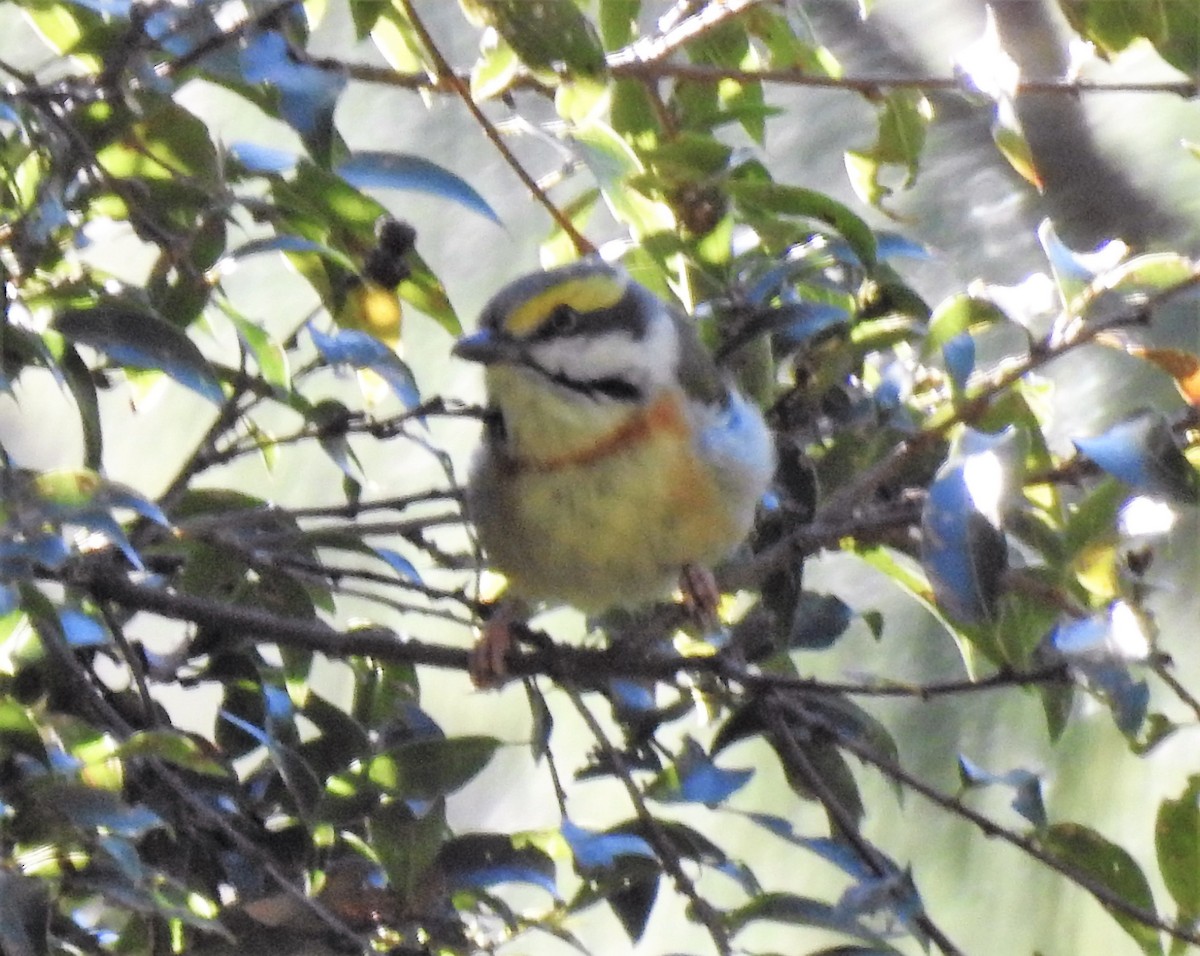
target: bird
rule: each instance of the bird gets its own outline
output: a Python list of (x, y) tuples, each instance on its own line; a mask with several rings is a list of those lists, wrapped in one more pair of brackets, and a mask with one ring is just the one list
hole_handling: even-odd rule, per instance
[(646, 605), (668, 596), (678, 581), (697, 615), (714, 619), (720, 595), (709, 566), (728, 557), (746, 538), (775, 471), (775, 444), (761, 411), (723, 375), (702, 342), (690, 317), (596, 255), (566, 265), (527, 274), (505, 285), (483, 308), (476, 331), (457, 339), (452, 354), (483, 366), (487, 398), (483, 432), (465, 485), (465, 507), (489, 566), (507, 578), (507, 603), (489, 617), (471, 656), (471, 676), (479, 687), (497, 686), (506, 676), (505, 655), (512, 640), (511, 624), (529, 606), (567, 604), (587, 614)]

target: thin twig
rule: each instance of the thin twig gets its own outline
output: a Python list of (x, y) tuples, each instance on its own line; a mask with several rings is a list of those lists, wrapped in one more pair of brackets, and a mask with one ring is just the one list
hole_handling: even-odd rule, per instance
[(644, 67), (663, 60), (679, 49), (709, 32), (728, 20), (765, 1), (763, 0), (711, 0), (696, 13), (683, 19), (659, 36), (639, 39), (629, 46), (608, 56), (607, 60), (610, 70), (616, 70), (625, 65), (634, 64)]
[(664, 869), (671, 877), (676, 887), (690, 902), (696, 915), (704, 925), (712, 939), (718, 953), (727, 956), (732, 952), (729, 937), (721, 915), (698, 891), (690, 877), (684, 872), (678, 852), (656, 818), (651, 814), (623, 757), (608, 739), (603, 729), (584, 701), (578, 688), (565, 681), (562, 686), (623, 785), (640, 824), (644, 827), (647, 840), (651, 843)]
[[(784, 750), (787, 761), (800, 772), (806, 786), (815, 795), (837, 826), (837, 837), (850, 844), (864, 864), (879, 878), (883, 879), (895, 875), (895, 871), (881, 851), (862, 836), (851, 813), (843, 807), (836, 794), (826, 782), (797, 739), (792, 729), (782, 717), (781, 708), (776, 702), (784, 700), (777, 694), (772, 694), (762, 702), (762, 712), (766, 715), (772, 734)], [(963, 954), (922, 908), (915, 917), (915, 922), (946, 956), (963, 956)]]
[[(643, 79), (673, 79), (686, 81), (715, 83), (722, 80), (844, 90), (870, 95), (892, 89), (914, 89), (925, 92), (934, 91), (960, 92), (968, 94), (979, 92), (967, 77), (908, 76), (898, 75), (842, 76), (838, 77), (812, 73), (799, 69), (752, 69), (676, 62), (625, 60), (610, 64), (610, 71), (615, 77)], [(1016, 84), (1015, 93), (1050, 93), (1075, 95), (1083, 93), (1162, 93), (1191, 97), (1197, 95), (1198, 85), (1193, 81), (1147, 82), (1109, 82), (1059, 78), (1028, 78)]]
[(1200, 945), (1200, 934), (1163, 921), (1154, 912), (1132, 903), (1089, 875), (1075, 870), (1046, 850), (1034, 839), (1009, 830), (958, 800), (925, 783), (847, 732), (835, 722), (824, 717), (798, 703), (789, 707), (789, 711), (798, 721), (835, 739), (839, 747), (854, 755), (902, 786), (915, 792), (944, 810), (973, 824), (986, 836), (1006, 842), (1064, 877), (1089, 893), (1108, 909), (1184, 942)]
[(434, 64), (434, 74), (437, 79), (446, 83), (461, 100), (493, 146), (537, 201), (550, 215), (556, 224), (571, 240), (579, 255), (595, 253), (595, 246), (579, 232), (569, 218), (546, 194), (507, 145), (496, 127), (475, 101), (468, 85), (452, 69), (419, 16), (411, 0), (400, 0), (405, 15)]
[[(156, 758), (146, 758), (153, 769), (155, 778), (169, 787), (199, 820), (219, 830), (222, 836), (241, 851), (249, 862), (262, 868), (276, 883), (282, 891), (293, 898), (333, 932), (359, 950), (363, 944), (363, 938), (352, 930), (320, 901), (306, 894), (258, 844), (235, 827), (164, 762)], [(132, 737), (133, 729), (117, 710), (107, 701), (84, 672), (74, 653), (53, 627), (43, 630), (44, 645), (64, 670), (75, 690), (82, 695), (86, 706), (94, 712), (106, 728), (124, 740)]]
[[(654, 60), (645, 62), (631, 59), (614, 61), (608, 60), (608, 74), (615, 79), (634, 79), (652, 83), (664, 79), (712, 83), (727, 80), (749, 84), (758, 83), (795, 87), (844, 90), (864, 95), (874, 95), (886, 90), (912, 89), (924, 92), (958, 92), (968, 95), (979, 93), (967, 77), (915, 75), (854, 75), (832, 76), (814, 73), (795, 68), (775, 69), (746, 69), (716, 65)], [(1058, 94), (1072, 96), (1095, 94), (1164, 94), (1194, 98), (1200, 89), (1194, 81), (1135, 81), (1113, 82), (1059, 78), (1027, 78), (1016, 84), (1015, 93)], [(313, 65), (342, 69), (350, 79), (418, 92), (435, 93), (455, 93), (454, 80), (469, 85), (469, 74), (461, 73), (432, 77), (426, 73), (403, 73), (375, 65), (313, 59)], [(551, 95), (553, 90), (544, 80), (520, 71), (505, 88), (512, 91), (530, 91)], [(616, 57), (627, 56), (626, 51), (617, 51)]]
[[(255, 607), (240, 606), (133, 581), (124, 573), (93, 560), (76, 563), (68, 572), (68, 583), (85, 589), (99, 600), (114, 602), (127, 610), (142, 611), (235, 634), (245, 634), (284, 646), (318, 652), (337, 659), (355, 656), (468, 672), (468, 651), (404, 638), (384, 628), (341, 631), (321, 621), (275, 614)], [(985, 692), (1008, 687), (1070, 682), (1070, 677), (1060, 665), (1025, 672), (1005, 671), (977, 680), (965, 679), (919, 684), (892, 682), (832, 682), (754, 673), (721, 657), (686, 658), (671, 654), (641, 656), (615, 653), (610, 649), (583, 648), (546, 642), (546, 648), (509, 654), (508, 666), (514, 676), (542, 675), (588, 688), (619, 677), (670, 681), (681, 674), (712, 675), (738, 684), (752, 692), (788, 690), (804, 695), (846, 695), (921, 699)]]
[[(1200, 266), (1196, 266), (1188, 278), (1143, 300), (1136, 305), (1100, 321), (1076, 323), (1073, 333), (1050, 342), (1050, 338), (1031, 350), (1027, 360), (1004, 369), (990, 380), (972, 389), (968, 397), (943, 416), (939, 417), (913, 437), (902, 442), (880, 461), (835, 492), (818, 509), (812, 524), (835, 523), (848, 519), (861, 502), (870, 500), (875, 491), (894, 477), (911, 460), (934, 444), (943, 440), (953, 427), (968, 421), (985, 409), (992, 400), (1025, 376), (1112, 329), (1146, 324), (1155, 310), (1200, 285)], [(798, 543), (804, 543), (805, 528), (800, 528), (794, 536), (789, 536), (757, 555), (740, 573), (746, 581), (761, 581), (767, 574), (791, 561)]]
[(1200, 719), (1200, 701), (1170, 672), (1170, 660), (1163, 658), (1151, 662), (1151, 669), (1190, 710)]
[(322, 621), (274, 614), (256, 607), (234, 605), (132, 581), (127, 575), (110, 568), (84, 565), (73, 568), (70, 574), (70, 583), (88, 590), (95, 598), (203, 627), (209, 626), (286, 646), (313, 651), (335, 657), (362, 656), (401, 661), (467, 672), (468, 667), (467, 650), (403, 639), (394, 632), (384, 628), (339, 631)]
[(142, 711), (145, 726), (152, 727), (158, 723), (156, 705), (150, 693), (146, 677), (144, 662), (140, 654), (135, 651), (128, 639), (121, 622), (109, 604), (100, 604), (100, 612), (132, 676)]
[(720, 658), (709, 658), (722, 663), (713, 667), (713, 671), (726, 680), (740, 684), (753, 694), (786, 690), (809, 696), (846, 696), (917, 699), (923, 701), (1014, 687), (1029, 687), (1043, 685), (1063, 685), (1073, 683), (1069, 669), (1061, 663), (1026, 671), (1003, 670), (983, 678), (965, 678), (925, 683), (910, 683), (890, 679), (874, 681), (833, 681), (748, 672), (744, 667), (731, 664)]

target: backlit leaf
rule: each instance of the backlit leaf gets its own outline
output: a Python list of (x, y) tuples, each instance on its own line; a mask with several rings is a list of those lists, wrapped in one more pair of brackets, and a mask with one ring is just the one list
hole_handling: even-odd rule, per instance
[(225, 400), (220, 385), (200, 350), (184, 332), (155, 315), (123, 304), (101, 303), (85, 309), (68, 309), (60, 313), (54, 321), (54, 328), (71, 341), (96, 349), (118, 364), (136, 368), (161, 370), (180, 383), (216, 404)]
[(1161, 496), (1180, 504), (1195, 504), (1200, 502), (1200, 476), (1181, 451), (1163, 415), (1157, 411), (1144, 410), (1092, 438), (1078, 438), (1073, 441), (1079, 451), (1105, 471), (1142, 493)]
[(423, 157), (409, 154), (375, 151), (358, 151), (336, 166), (336, 172), (345, 180), (360, 189), (385, 188), (415, 191), (449, 199), (499, 225), (500, 218), (482, 196), (470, 185), (451, 171)]
[(1200, 914), (1200, 776), (1191, 776), (1182, 794), (1174, 799), (1166, 799), (1160, 804), (1155, 825), (1155, 840), (1158, 864), (1168, 890), (1179, 908), (1182, 920), (1187, 921)]
[[(1130, 903), (1151, 913), (1155, 913), (1155, 904), (1150, 887), (1139, 865), (1129, 853), (1090, 828), (1072, 823), (1060, 823), (1052, 826), (1038, 834), (1039, 843), (1066, 865), (1091, 877)], [(1112, 916), (1148, 956), (1161, 956), (1162, 950), (1157, 930), (1120, 911), (1110, 910)]]

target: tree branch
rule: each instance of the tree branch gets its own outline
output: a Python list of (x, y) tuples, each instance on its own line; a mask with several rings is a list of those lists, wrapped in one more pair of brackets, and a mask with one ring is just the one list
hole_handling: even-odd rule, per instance
[(596, 252), (594, 245), (579, 232), (566, 214), (553, 203), (503, 140), (499, 131), (475, 101), (468, 85), (452, 69), (417, 13), (411, 0), (399, 0), (406, 16), (434, 64), (434, 76), (438, 81), (446, 84), (459, 97), (494, 147), (536, 200), (550, 215), (555, 223), (570, 238), (580, 256)]
[[(774, 703), (779, 695), (768, 695), (761, 706), (773, 735), (783, 750), (787, 760), (800, 774), (805, 784), (823, 806), (838, 829), (837, 836), (851, 845), (858, 856), (877, 878), (884, 879), (895, 875), (894, 869), (884, 855), (872, 844), (861, 835), (852, 814), (843, 807), (832, 789), (825, 781), (797, 739), (792, 729), (782, 717), (781, 708)], [(922, 908), (915, 917), (916, 923), (946, 956), (965, 956)]]
[(659, 860), (681, 894), (689, 900), (697, 916), (706, 928), (718, 953), (727, 956), (732, 952), (729, 937), (721, 915), (697, 890), (694, 883), (683, 870), (679, 854), (668, 836), (648, 808), (621, 754), (608, 739), (598, 721), (585, 704), (578, 688), (568, 683), (563, 685), (573, 704), (627, 792), (639, 823), (644, 827), (647, 839), (652, 845)]
[[(626, 59), (615, 62), (611, 56), (608, 61), (608, 74), (614, 79), (635, 79), (650, 83), (665, 79), (702, 83), (715, 83), (723, 80), (805, 88), (843, 90), (872, 97), (882, 91), (900, 89), (982, 95), (966, 77), (900, 75), (893, 74), (829, 76), (796, 69), (744, 69), (707, 64), (680, 63), (675, 61)], [(1113, 82), (1059, 78), (1028, 78), (1017, 83), (1015, 93), (1059, 94), (1068, 96), (1140, 93), (1193, 97), (1200, 95), (1200, 84), (1192, 81), (1135, 81)], [(469, 74), (461, 73), (432, 77), (425, 73), (403, 73), (369, 64), (349, 64), (334, 60), (314, 59), (312, 64), (341, 69), (353, 80), (427, 93), (455, 93), (454, 80), (469, 85)], [(550, 95), (554, 92), (544, 81), (526, 72), (517, 73), (506, 89), (510, 91), (529, 91)], [(627, 53), (619, 50), (614, 56)]]
[(1036, 840), (1003, 827), (984, 815), (925, 783), (847, 732), (833, 721), (813, 713), (800, 702), (790, 702), (781, 698), (781, 703), (799, 723), (827, 734), (837, 741), (838, 746), (872, 766), (897, 783), (917, 793), (940, 808), (973, 824), (986, 836), (998, 839), (1015, 847), (1086, 891), (1106, 908), (1184, 942), (1200, 945), (1200, 933), (1190, 932), (1160, 919), (1157, 914), (1132, 903), (1092, 877), (1073, 869), (1041, 847)]
[[(836, 524), (850, 519), (861, 502), (870, 500), (875, 491), (898, 474), (907, 462), (944, 438), (953, 427), (971, 420), (987, 407), (991, 400), (1030, 373), (1112, 329), (1147, 324), (1156, 309), (1200, 285), (1200, 266), (1196, 266), (1188, 278), (1147, 298), (1114, 316), (1095, 322), (1077, 321), (1070, 333), (1056, 338), (1053, 333), (1031, 350), (1027, 359), (1003, 370), (981, 386), (976, 386), (964, 400), (955, 404), (946, 414), (933, 417), (918, 434), (894, 447), (884, 458), (836, 491), (819, 507), (811, 525)], [(803, 548), (807, 541), (805, 527), (755, 556), (740, 573), (739, 580), (760, 583), (766, 575), (791, 561), (797, 547)]]
[[(321, 621), (280, 615), (256, 608), (230, 604), (132, 580), (129, 575), (94, 557), (73, 564), (66, 573), (66, 583), (85, 589), (99, 600), (112, 602), (130, 611), (140, 611), (335, 658), (358, 656), (468, 672), (467, 650), (404, 638), (385, 628), (342, 631)], [(988, 677), (915, 684), (892, 681), (864, 682), (831, 682), (755, 672), (718, 654), (711, 657), (682, 657), (674, 653), (630, 654), (627, 649), (577, 647), (545, 641), (545, 648), (509, 652), (509, 671), (515, 676), (546, 676), (582, 687), (598, 687), (615, 678), (670, 681), (682, 673), (713, 676), (742, 686), (750, 692), (789, 691), (804, 695), (846, 695), (927, 699), (1021, 686), (1072, 682), (1068, 671), (1060, 664), (1024, 672), (1002, 671)]]

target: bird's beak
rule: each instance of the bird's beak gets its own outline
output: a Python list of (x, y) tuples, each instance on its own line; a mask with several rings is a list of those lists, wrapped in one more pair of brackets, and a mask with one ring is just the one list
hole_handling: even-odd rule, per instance
[(489, 329), (482, 329), (471, 334), (461, 337), (453, 347), (452, 354), (459, 358), (487, 365), (502, 362), (520, 362), (522, 354), (520, 344)]

